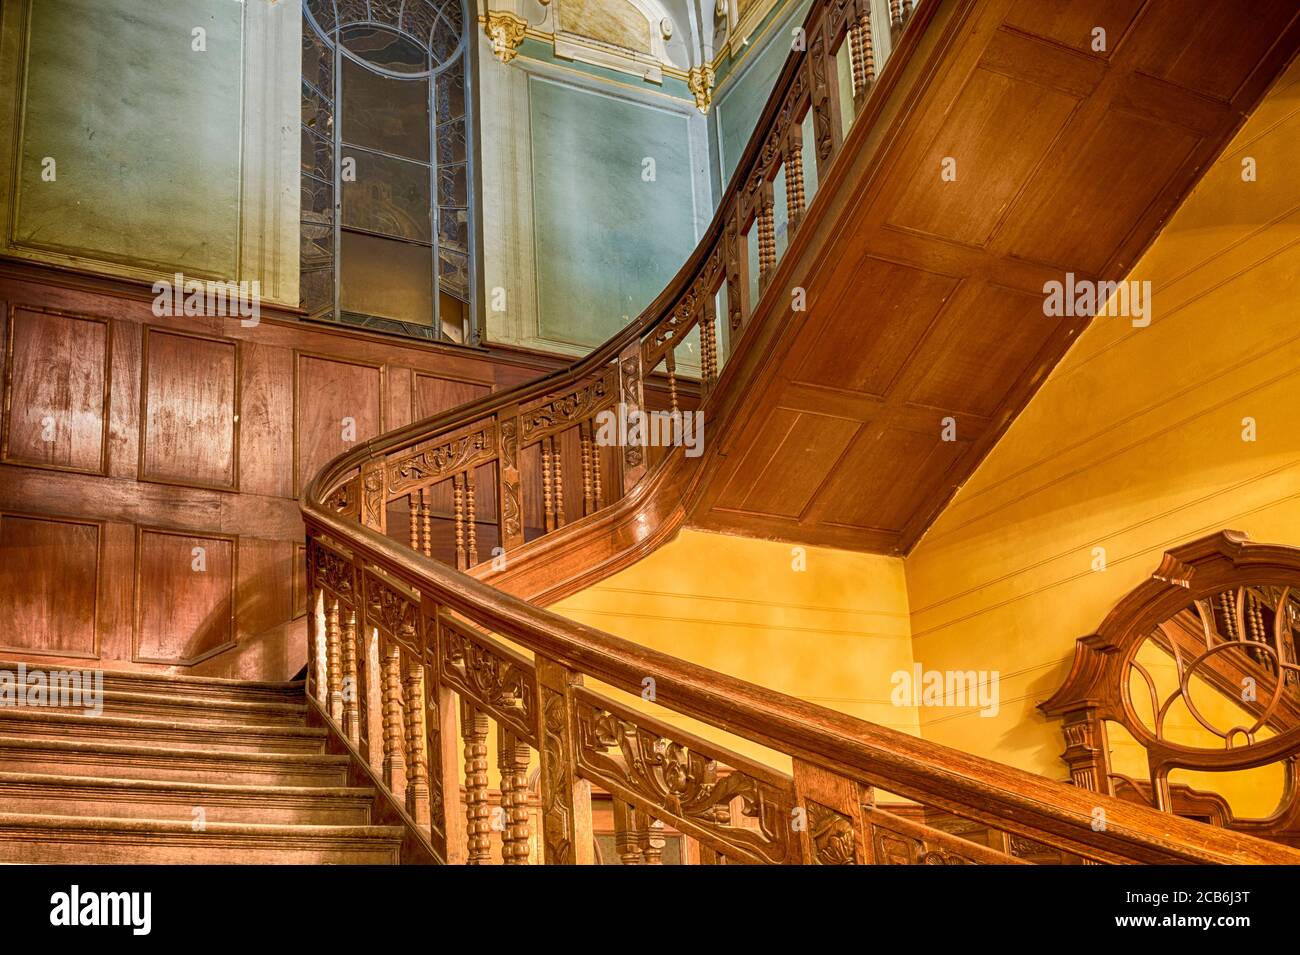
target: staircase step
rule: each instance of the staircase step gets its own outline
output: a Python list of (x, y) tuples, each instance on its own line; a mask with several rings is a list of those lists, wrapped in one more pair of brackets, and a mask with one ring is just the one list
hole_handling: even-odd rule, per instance
[(72, 864), (397, 864), (404, 831), (401, 827), (316, 825), (296, 826), (209, 822), (204, 830), (196, 832), (189, 821), (177, 821), (0, 813), (0, 862), (17, 863)]
[[(218, 701), (256, 703), (301, 703), (305, 691), (303, 682), (268, 682), (116, 670), (102, 670), (104, 690), (118, 692), (174, 695), (190, 698)], [(20, 661), (29, 670), (69, 669), (65, 666), (53, 667), (46, 664), (26, 661), (0, 660), (0, 670), (17, 671)]]
[(368, 825), (374, 792), (362, 787), (287, 787), (68, 776), (64, 775), (0, 772), (0, 813), (31, 814), (165, 820), (193, 822), (196, 808), (203, 808), (206, 822), (264, 823), (286, 825)]
[(338, 786), (344, 783), (349, 757), (317, 754), (236, 752), (225, 753), (173, 747), (56, 740), (35, 740), (0, 735), (0, 765), (13, 772), (119, 778), (284, 786)]
[[(104, 689), (102, 716), (153, 719), (181, 722), (228, 723), (243, 725), (287, 725), (302, 724), (306, 716), (306, 703), (276, 703), (215, 700), (158, 692), (140, 693)], [(58, 708), (45, 706), (5, 706), (2, 711), (15, 712), (20, 711), (46, 713), (59, 709), (63, 712), (86, 714), (82, 708)]]
[(154, 719), (84, 715), (81, 711), (45, 708), (0, 708), (0, 735), (18, 738), (140, 744), (221, 751), (322, 753), (328, 733), (324, 728), (289, 725), (241, 725), (230, 723), (174, 722)]

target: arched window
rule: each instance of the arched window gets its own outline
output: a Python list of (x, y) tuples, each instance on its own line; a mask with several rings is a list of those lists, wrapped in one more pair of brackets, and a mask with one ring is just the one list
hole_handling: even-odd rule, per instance
[(304, 0), (303, 65), (301, 303), (311, 316), (437, 340), (474, 342), (474, 224), (469, 197), (473, 194), (472, 131), (464, 0)]

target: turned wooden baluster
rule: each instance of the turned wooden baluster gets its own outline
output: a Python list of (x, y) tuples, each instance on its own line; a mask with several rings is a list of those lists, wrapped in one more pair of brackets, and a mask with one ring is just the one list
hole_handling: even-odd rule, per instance
[(675, 370), (675, 349), (670, 348), (665, 355), (665, 363), (668, 379), (670, 403), (670, 411), (674, 416), (678, 414), (679, 408), (677, 385)]
[(791, 232), (796, 231), (805, 211), (806, 204), (802, 149), (803, 145), (802, 130), (800, 124), (793, 124), (786, 137), (785, 159), (787, 208)]
[(555, 529), (554, 511), (552, 454), (549, 439), (543, 438), (541, 442), (543, 482), (544, 523), (545, 531), (549, 533)]
[(432, 537), (430, 488), (423, 488), (420, 492), (422, 523), (422, 551), (426, 557), (432, 557)]
[(630, 805), (616, 797), (613, 800), (613, 813), (615, 833), (615, 846), (623, 865), (637, 865), (644, 864), (641, 833), (637, 827), (636, 813)]
[(401, 647), (394, 641), (385, 641), (381, 647), (382, 665), (383, 757), (383, 775), (384, 783), (392, 793), (400, 798), (407, 786), (404, 753), (402, 702)]
[(848, 36), (852, 83), (855, 99), (858, 103), (862, 101), (875, 79), (874, 47), (872, 33), (869, 0), (863, 1), (856, 21), (849, 21)]
[(507, 865), (527, 865), (529, 858), (531, 834), (529, 824), (528, 795), (528, 779), (529, 747), (503, 726), (498, 726), (498, 765), (501, 781), (501, 806), (503, 814), (502, 841), (502, 862)]
[(465, 543), (465, 506), (463, 480), (463, 476), (458, 474), (452, 477), (454, 506), (455, 548), (455, 556), (457, 569), (467, 569), (468, 565)]
[(589, 420), (579, 423), (583, 488), (583, 514), (588, 515), (593, 513), (596, 508), (594, 490), (594, 482), (592, 424)]
[(716, 325), (716, 298), (711, 294), (705, 297), (703, 304), (703, 312), (700, 326), (702, 377), (706, 388), (716, 381), (718, 371)]
[(603, 503), (602, 482), (602, 467), (601, 463), (602, 455), (601, 445), (593, 444), (593, 510), (599, 510)]
[(327, 651), (326, 647), (327, 637), (326, 593), (318, 588), (313, 591), (310, 604), (309, 624), (311, 641), (309, 649), (309, 669), (307, 687), (308, 693), (323, 707), (327, 707), (327, 678), (326, 667)]
[(421, 542), (422, 510), (422, 497), (420, 491), (414, 491), (408, 496), (409, 506), (409, 540), (411, 549), (418, 552), (422, 549)]
[(426, 750), (425, 702), (423, 664), (418, 658), (408, 658), (405, 662), (404, 699), (405, 705), (403, 709), (405, 722), (407, 777), (405, 797), (407, 811), (415, 820), (423, 825), (428, 825), (430, 808), (429, 800), (428, 765)]
[(556, 435), (552, 435), (550, 439), (553, 465), (553, 473), (555, 520), (556, 529), (564, 527), (566, 522), (564, 496), (562, 443)]
[(327, 620), (327, 665), (328, 711), (333, 720), (341, 722), (343, 709), (340, 619), (340, 605), (338, 599), (334, 598), (330, 602)]
[(773, 185), (770, 180), (764, 180), (760, 190), (759, 208), (757, 212), (756, 225), (758, 232), (758, 244), (760, 289), (766, 289), (776, 265), (776, 244), (774, 226), (774, 194)]
[(663, 822), (648, 815), (640, 810), (635, 811), (636, 828), (641, 838), (642, 857), (645, 865), (663, 865), (663, 853), (666, 843), (666, 839), (663, 833), (664, 827)]
[(343, 706), (342, 723), (345, 735), (355, 744), (360, 743), (360, 724), (357, 635), (357, 613), (349, 608), (342, 632), (342, 650), (343, 676), (342, 699)]
[(476, 507), (476, 491), (473, 471), (467, 471), (463, 477), (465, 488), (467, 539), (467, 567), (474, 567), (478, 562)]
[(467, 699), (461, 698), (461, 729), (464, 746), (467, 831), (467, 862), (472, 865), (486, 864), (490, 857), (491, 811), (488, 802), (488, 771), (487, 746), (488, 718)]

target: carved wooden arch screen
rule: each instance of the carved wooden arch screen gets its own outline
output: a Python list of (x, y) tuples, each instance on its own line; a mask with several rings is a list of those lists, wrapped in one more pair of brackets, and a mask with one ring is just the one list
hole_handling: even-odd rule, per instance
[[(1300, 662), (1297, 658), (1297, 631), (1300, 627), (1300, 548), (1252, 543), (1243, 532), (1224, 531), (1168, 551), (1155, 573), (1116, 604), (1096, 634), (1079, 639), (1069, 677), (1053, 697), (1039, 706), (1047, 715), (1062, 718), (1066, 747), (1063, 756), (1076, 786), (1150, 804), (1158, 809), (1300, 845), (1300, 793), (1295, 780), (1300, 754)], [(1270, 766), (1277, 774), (1275, 805), (1272, 790), (1255, 794), (1271, 803), (1268, 811), (1242, 814), (1224, 793), (1228, 775)], [(1146, 779), (1117, 771), (1108, 727), (1119, 725), (1146, 754)], [(1171, 772), (1194, 776), (1199, 784), (1171, 783)], [(1204, 789), (1206, 780), (1225, 780), (1225, 787)]]

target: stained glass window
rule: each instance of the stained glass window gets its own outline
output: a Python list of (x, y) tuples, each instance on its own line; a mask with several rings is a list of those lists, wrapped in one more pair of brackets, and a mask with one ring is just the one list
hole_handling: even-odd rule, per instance
[(437, 340), (474, 342), (474, 219), (469, 198), (473, 193), (472, 140), (473, 118), (467, 107), (468, 54), (461, 0), (304, 0), (303, 49), (301, 303), (310, 316)]

